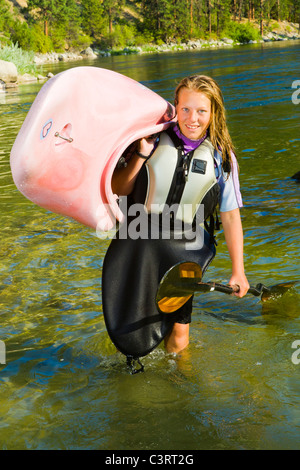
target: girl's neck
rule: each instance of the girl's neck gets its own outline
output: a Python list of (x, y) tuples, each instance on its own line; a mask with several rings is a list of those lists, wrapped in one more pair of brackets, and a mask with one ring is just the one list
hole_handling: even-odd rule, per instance
[(181, 131), (177, 122), (176, 125), (174, 127), (174, 131), (181, 140), (183, 141), (185, 149), (187, 149), (187, 151), (193, 150), (199, 146), (207, 137), (208, 133), (208, 131), (207, 129), (205, 133), (200, 139), (194, 140), (190, 139), (185, 136), (184, 135)]

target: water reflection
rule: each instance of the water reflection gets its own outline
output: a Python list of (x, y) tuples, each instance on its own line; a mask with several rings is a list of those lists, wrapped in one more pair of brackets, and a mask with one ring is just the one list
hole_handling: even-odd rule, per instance
[[(99, 240), (91, 230), (63, 217), (44, 211), (25, 199), (14, 187), (9, 166), (9, 154), (16, 135), (41, 84), (27, 84), (0, 96), (0, 197), (1, 201), (0, 254), (0, 338), (6, 344), (7, 364), (0, 366), (1, 413), (0, 440), (2, 448), (17, 449), (261, 449), (297, 448), (299, 431), (299, 367), (291, 362), (292, 342), (299, 338), (299, 286), (278, 301), (263, 304), (251, 296), (241, 299), (214, 293), (196, 296), (189, 349), (179, 356), (167, 355), (162, 346), (143, 359), (146, 373), (133, 376), (128, 373), (124, 357), (115, 350), (107, 335), (102, 315), (101, 294), (102, 261), (110, 240)], [(245, 259), (248, 276), (252, 284), (259, 282), (270, 285), (283, 281), (299, 280), (299, 186), (291, 177), (300, 168), (299, 107), (292, 104), (290, 84), (300, 74), (299, 43), (243, 47), (242, 48), (159, 55), (103, 58), (99, 61), (74, 64), (99, 66), (116, 70), (144, 83), (171, 102), (176, 81), (188, 74), (198, 72), (212, 74), (224, 90), (231, 133), (237, 148), (244, 205), (242, 213), (245, 236)], [(228, 257), (221, 232), (218, 236), (218, 255), (205, 278), (227, 283), (229, 275)], [(59, 72), (71, 65), (59, 63), (42, 67), (47, 71)]]

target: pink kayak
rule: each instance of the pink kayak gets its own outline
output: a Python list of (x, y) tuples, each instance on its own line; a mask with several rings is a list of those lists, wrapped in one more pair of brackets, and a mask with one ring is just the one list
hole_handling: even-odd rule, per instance
[(140, 138), (163, 130), (168, 126), (174, 115), (174, 107), (154, 92), (134, 80), (110, 70), (93, 67), (77, 67), (61, 73), (50, 79), (39, 92), (24, 122), (11, 151), (11, 168), (14, 181), (20, 192), (31, 201), (46, 209), (72, 218), (79, 222), (98, 230), (108, 230), (114, 227), (116, 220), (123, 220), (116, 199), (111, 189), (111, 179), (115, 166), (123, 152), (131, 143)]

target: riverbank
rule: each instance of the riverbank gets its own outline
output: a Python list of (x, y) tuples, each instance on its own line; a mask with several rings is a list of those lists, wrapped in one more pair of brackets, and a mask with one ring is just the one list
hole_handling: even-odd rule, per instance
[[(51, 77), (51, 73), (42, 76), (39, 72), (39, 66), (62, 61), (65, 62), (79, 61), (83, 59), (95, 59), (115, 55), (142, 54), (160, 53), (184, 51), (208, 49), (233, 48), (242, 46), (248, 44), (271, 43), (269, 42), (300, 40), (300, 35), (299, 24), (293, 23), (272, 21), (264, 26), (265, 35), (261, 36), (257, 35), (258, 39), (245, 40), (240, 42), (229, 37), (225, 37), (218, 39), (204, 39), (190, 40), (184, 43), (152, 44), (142, 46), (119, 48), (108, 50), (101, 50), (89, 47), (83, 51), (71, 52), (51, 52), (43, 54), (23, 51), (16, 46), (12, 46), (12, 51), (22, 55), (30, 55), (30, 59), (27, 58), (29, 72), (20, 71), (15, 59), (15, 54), (9, 55), (4, 60), (0, 60), (0, 91), (5, 92), (7, 88), (15, 87), (24, 82), (44, 81)], [(258, 25), (255, 25), (257, 31)], [(21, 59), (18, 57), (17, 62)]]
[(77, 61), (86, 58), (95, 59), (99, 57), (105, 57), (115, 55), (142, 54), (171, 52), (182, 51), (197, 50), (213, 48), (225, 48), (241, 46), (247, 44), (251, 44), (271, 42), (296, 40), (300, 40), (300, 34), (299, 25), (294, 23), (283, 22), (279, 24), (274, 22), (274, 27), (267, 31), (260, 39), (241, 42), (236, 41), (232, 38), (224, 37), (220, 39), (204, 39), (190, 40), (185, 43), (174, 43), (155, 45), (157, 44), (151, 44), (143, 46), (137, 46), (105, 50), (93, 49), (90, 47), (83, 51), (79, 52), (72, 52), (58, 53), (52, 52), (44, 54), (35, 54), (34, 61), (35, 65), (45, 65), (43, 64), (64, 61)]

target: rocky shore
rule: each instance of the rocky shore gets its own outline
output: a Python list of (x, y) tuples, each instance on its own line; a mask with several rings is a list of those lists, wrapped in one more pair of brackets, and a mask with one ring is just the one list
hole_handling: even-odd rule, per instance
[[(53, 76), (51, 72), (47, 73), (46, 76), (39, 74), (31, 74), (27, 73), (19, 75), (15, 64), (11, 62), (0, 60), (0, 92), (4, 92), (8, 89), (16, 87), (20, 84), (31, 82), (44, 81)], [(77, 61), (86, 58), (94, 59), (99, 56), (90, 48), (89, 48), (79, 53), (59, 53), (37, 54), (34, 58), (34, 62), (37, 66), (40, 65), (61, 61)]]
[(42, 81), (46, 80), (49, 77), (45, 77), (39, 74), (35, 75), (30, 74), (26, 73), (22, 75), (18, 74), (17, 68), (15, 64), (11, 62), (0, 60), (0, 93), (12, 88), (16, 87), (20, 84), (25, 82)]
[[(44, 54), (36, 54), (34, 58), (34, 63), (38, 66), (63, 61), (79, 61), (83, 59), (95, 59), (106, 56), (115, 55), (140, 54), (151, 53), (159, 53), (177, 51), (199, 50), (210, 48), (225, 48), (245, 45), (226, 37), (216, 40), (191, 40), (186, 43), (174, 43), (159, 45), (151, 45), (143, 47), (127, 47), (123, 49), (108, 51), (93, 49), (89, 47), (83, 51), (79, 52), (70, 52), (58, 53), (52, 52)], [(24, 82), (43, 81), (51, 77), (51, 72), (45, 76), (28, 74), (19, 75), (16, 66), (11, 62), (0, 60), (0, 91), (4, 92), (9, 88), (14, 87)], [(246, 44), (262, 43), (277, 41), (300, 40), (299, 24), (287, 23), (285, 26), (284, 21), (280, 27), (268, 32), (258, 41), (250, 41)]]
[(172, 43), (160, 45), (152, 45), (141, 47), (126, 47), (123, 49), (117, 49), (112, 51), (106, 50), (107, 51), (89, 48), (79, 53), (72, 52), (58, 53), (36, 54), (34, 60), (37, 65), (62, 61), (77, 61), (86, 58), (92, 59), (100, 57), (105, 57), (113, 55), (141, 54), (150, 53), (158, 53), (189, 50), (198, 50), (208, 48), (216, 48), (240, 46), (247, 44), (261, 43), (279, 41), (300, 40), (300, 34), (298, 25), (292, 23), (292, 27), (278, 31), (276, 30), (266, 33), (259, 41), (249, 41), (246, 43), (242, 43), (236, 42), (232, 39), (224, 37), (224, 38), (216, 40), (205, 40), (201, 39), (197, 40), (191, 40), (185, 43)]
[(80, 52), (66, 52), (62, 53), (50, 52), (45, 54), (41, 54), (37, 53), (34, 58), (34, 63), (37, 65), (42, 65), (48, 63), (58, 62), (65, 61), (76, 61), (84, 59), (95, 59), (100, 55), (90, 47), (88, 48)]

